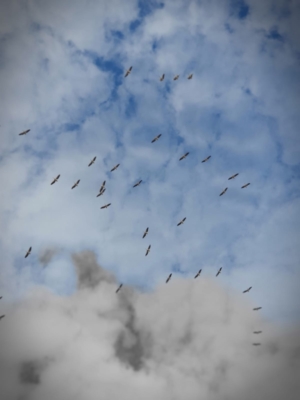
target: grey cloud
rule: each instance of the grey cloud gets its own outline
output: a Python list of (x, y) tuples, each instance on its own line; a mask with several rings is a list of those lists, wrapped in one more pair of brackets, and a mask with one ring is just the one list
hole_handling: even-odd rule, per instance
[(61, 250), (57, 248), (51, 247), (53, 248), (47, 248), (42, 251), (39, 255), (39, 260), (41, 264), (45, 267), (51, 262), (55, 255), (59, 253)]

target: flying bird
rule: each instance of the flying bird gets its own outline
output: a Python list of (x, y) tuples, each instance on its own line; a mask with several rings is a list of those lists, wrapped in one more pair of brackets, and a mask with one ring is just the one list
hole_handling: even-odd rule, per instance
[(228, 178), (228, 180), (234, 179), (235, 177), (239, 175), (239, 173), (237, 173)]
[(259, 334), (263, 332), (261, 331), (255, 331), (252, 333), (257, 334)]
[(0, 316), (0, 320), (5, 317), (5, 315), (1, 315), (3, 316)]
[(186, 219), (186, 217), (185, 217), (176, 225), (178, 226), (182, 225)]
[(57, 182), (60, 177), (60, 173), (51, 183), (51, 185), (52, 185)]
[(0, 298), (1, 301), (2, 297), (2, 295)]
[(186, 154), (182, 156), (179, 160), (180, 161), (187, 157), (189, 154), (189, 152), (186, 153)]
[(190, 74), (187, 79), (190, 79), (188, 80), (192, 79), (193, 75), (194, 74)]
[(259, 310), (263, 308), (261, 307), (256, 307), (258, 308), (253, 308), (253, 310)]
[(110, 203), (109, 203), (103, 206), (99, 208), (101, 209), (103, 209), (107, 208), (112, 204)]
[(96, 158), (96, 156), (95, 156), (88, 165), (89, 167), (95, 162)]
[(211, 156), (206, 157), (204, 160), (200, 161), (202, 162), (205, 162), (209, 160)]
[(260, 343), (253, 343), (254, 346), (258, 346), (262, 344)]
[(173, 80), (176, 81), (174, 80), (178, 80), (179, 76), (180, 75), (176, 75)]
[(132, 68), (132, 65), (127, 71), (125, 75), (126, 78), (131, 72)]
[(218, 270), (218, 271), (216, 275), (216, 277), (221, 273), (222, 267)]
[(31, 130), (29, 129), (24, 131), (20, 133), (18, 134), (20, 135), (25, 135)]
[(225, 188), (220, 194), (219, 196), (221, 196), (225, 194), (228, 189), (229, 188)]
[(201, 268), (195, 276), (194, 279), (196, 279), (201, 273), (202, 269)]
[(142, 180), (141, 180), (133, 186), (133, 188), (139, 186), (141, 184)]
[(244, 185), (240, 188), (245, 188), (249, 186), (251, 184), (249, 183), (248, 183)]
[(244, 291), (242, 292), (244, 293), (249, 292), (252, 287), (250, 287)]
[(107, 188), (103, 188), (96, 197), (98, 197), (104, 194), (105, 191), (106, 189)]
[(122, 287), (123, 285), (124, 284), (120, 284), (120, 285), (116, 291), (116, 293), (118, 293)]
[(165, 73), (164, 75), (163, 73), (160, 79), (160, 81), (163, 81), (165, 77)]
[(148, 255), (150, 251), (151, 245), (149, 245), (146, 252), (145, 256), (147, 256)]
[(78, 186), (78, 185), (80, 181), (79, 179), (72, 187), (71, 189), (73, 189)]
[(24, 258), (26, 258), (30, 255), (32, 248), (33, 247), (29, 247), (29, 248)]
[(142, 238), (145, 238), (148, 233), (149, 229), (148, 227), (147, 227), (144, 233)]
[(168, 277), (166, 281), (167, 284), (171, 278), (172, 274), (172, 272)]
[(106, 181), (103, 181), (102, 185), (101, 186), (99, 191), (101, 192), (104, 188), (106, 183)]
[(153, 143), (158, 140), (161, 136), (161, 134), (160, 134), (154, 138), (151, 142), (152, 143)]
[(111, 170), (111, 172), (115, 171), (119, 166), (121, 164), (118, 164), (114, 166)]

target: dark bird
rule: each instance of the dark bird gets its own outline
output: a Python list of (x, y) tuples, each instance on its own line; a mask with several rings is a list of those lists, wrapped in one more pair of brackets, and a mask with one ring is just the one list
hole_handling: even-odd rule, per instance
[(250, 287), (244, 291), (242, 292), (244, 293), (249, 292), (252, 287)]
[(186, 154), (182, 156), (179, 160), (180, 161), (187, 157), (189, 154), (189, 152), (186, 153)]
[(124, 284), (120, 284), (120, 285), (116, 291), (116, 293), (118, 293), (122, 287), (123, 285)]
[(18, 134), (20, 135), (25, 135), (31, 130), (29, 129), (24, 131), (20, 133)]
[(101, 186), (99, 191), (101, 192), (104, 188), (106, 183), (106, 181), (103, 181), (102, 185)]
[(263, 332), (261, 331), (255, 331), (252, 333), (257, 334), (259, 334)]
[(245, 188), (249, 186), (251, 184), (249, 183), (248, 183), (244, 185), (240, 188)]
[(32, 248), (33, 247), (29, 247), (29, 248), (24, 258), (26, 258), (30, 255)]
[(256, 307), (258, 308), (253, 308), (253, 310), (259, 310), (263, 308), (261, 307)]
[(239, 173), (237, 173), (228, 178), (228, 180), (234, 179), (235, 177), (239, 175)]
[(163, 73), (160, 79), (160, 81), (163, 81), (165, 77), (165, 73), (164, 75)]
[(196, 279), (201, 273), (202, 269), (201, 268), (195, 276), (194, 279)]
[(187, 79), (192, 79), (193, 75), (194, 74), (190, 74)]
[(206, 162), (207, 161), (212, 157), (210, 156), (209, 156), (203, 160), (202, 159), (202, 163)]
[(0, 320), (5, 317), (5, 315), (1, 315), (3, 316), (0, 316)]
[(176, 225), (178, 226), (182, 225), (186, 219), (186, 217), (185, 217)]
[(142, 180), (141, 180), (133, 186), (133, 188), (139, 186), (141, 184)]
[(107, 208), (112, 204), (110, 203), (109, 203), (103, 206), (99, 208), (101, 209), (103, 209)]
[(52, 185), (57, 182), (60, 177), (60, 175), (59, 175), (51, 182), (51, 186)]
[(258, 346), (262, 344), (260, 343), (253, 343), (254, 346)]
[(115, 171), (119, 166), (121, 164), (118, 164), (114, 166), (111, 170), (111, 172)]
[(147, 256), (148, 255), (150, 251), (151, 245), (149, 245), (146, 252), (145, 256)]
[(222, 267), (218, 270), (218, 271), (216, 275), (216, 277), (221, 273)]
[(98, 197), (104, 194), (105, 191), (106, 189), (107, 188), (103, 188), (96, 197)]
[(225, 188), (220, 194), (219, 196), (221, 196), (225, 194), (228, 189), (229, 188)]
[(166, 281), (166, 283), (168, 283), (172, 276), (172, 272), (168, 277)]
[(73, 189), (78, 186), (78, 185), (80, 181), (79, 179), (72, 187), (71, 189)]
[(158, 140), (161, 136), (161, 134), (160, 134), (154, 138), (151, 142), (152, 143), (153, 143)]
[(96, 156), (95, 156), (88, 165), (89, 167), (95, 162), (96, 158)]
[(127, 71), (125, 75), (126, 78), (129, 74), (130, 74), (132, 70), (132, 65)]
[(1, 301), (2, 297), (2, 295), (0, 298)]
[(148, 227), (147, 227), (144, 233), (142, 238), (145, 238), (148, 233), (149, 229)]
[(176, 81), (174, 80), (178, 80), (179, 76), (180, 75), (176, 75), (173, 80)]

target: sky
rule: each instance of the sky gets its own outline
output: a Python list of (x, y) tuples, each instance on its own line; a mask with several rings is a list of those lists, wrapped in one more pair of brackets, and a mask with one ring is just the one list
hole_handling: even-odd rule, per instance
[[(0, 354), (3, 385), (7, 399), (93, 398), (132, 398), (133, 393), (159, 399), (204, 398), (209, 400), (250, 398), (279, 399), (289, 391), (298, 395), (299, 385), (294, 375), (299, 368), (300, 282), (299, 260), (300, 190), (299, 96), (300, 90), (300, 3), (292, 0), (133, 1), (3, 0), (0, 5), (0, 183), (2, 188), (0, 200), (0, 316)], [(261, 347), (253, 347), (255, 329), (261, 329)], [(279, 374), (283, 377), (271, 388), (265, 383)], [(104, 179), (107, 189), (101, 197), (96, 196)], [(59, 173), (61, 178), (53, 185), (49, 185)], [(121, 282), (124, 286), (116, 296), (115, 291)], [(132, 70), (129, 76), (123, 77), (130, 66)], [(31, 255), (23, 258), (31, 245)], [(78, 188), (70, 189), (79, 178)], [(18, 135), (29, 128), (28, 135)], [(159, 141), (150, 143), (160, 133)], [(95, 164), (87, 166), (96, 155)], [(148, 226), (148, 236), (141, 237)], [(170, 283), (164, 283), (171, 272)], [(247, 390), (254, 385), (256, 393)], [(99, 208), (110, 202), (108, 209)], [(110, 171), (119, 162), (118, 170)], [(98, 374), (107, 367), (107, 374)]]

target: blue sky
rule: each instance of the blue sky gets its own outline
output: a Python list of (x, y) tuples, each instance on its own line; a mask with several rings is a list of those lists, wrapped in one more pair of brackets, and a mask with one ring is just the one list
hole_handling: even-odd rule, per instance
[[(69, 294), (75, 289), (75, 277), (70, 254), (82, 250), (92, 250), (103, 267), (115, 273), (119, 282), (151, 290), (171, 272), (191, 279), (201, 267), (204, 276), (213, 277), (221, 266), (220, 284), (238, 292), (253, 286), (248, 296), (254, 304), (264, 305), (263, 316), (281, 323), (299, 322), (299, 215), (300, 143), (298, 138), (299, 114), (299, 33), (296, 4), (270, 1), (265, 2), (225, 1), (125, 2), (114, 2), (83, 7), (78, 1), (70, 11), (68, 2), (33, 3), (3, 2), (4, 15), (0, 30), (2, 104), (0, 108), (1, 130), (0, 179), (5, 189), (1, 199), (1, 226), (0, 247), (2, 258), (0, 290), (9, 301), (27, 292), (36, 284), (44, 285), (56, 293)], [(58, 249), (44, 269), (39, 261), (44, 250)], [(95, 197), (103, 180), (107, 180), (107, 191), (99, 198)], [(51, 180), (60, 173), (62, 178), (51, 187)], [(34, 247), (31, 256), (23, 260), (29, 246)], [(27, 136), (17, 136), (20, 131), (31, 128)], [(95, 155), (98, 159), (91, 168), (86, 167)], [(140, 238), (148, 225), (150, 234), (144, 239)], [(69, 190), (77, 179), (81, 180), (77, 189)], [(152, 145), (151, 140), (160, 132), (162, 137)], [(105, 211), (99, 207), (109, 202), (113, 205)], [(152, 247), (148, 257), (143, 256), (149, 243)], [(175, 225), (184, 217), (188, 218), (180, 228)], [(121, 166), (113, 173), (108, 172), (118, 162)], [(132, 65), (132, 73), (125, 79), (124, 73)], [(140, 178), (144, 182), (137, 188), (131, 188)], [(186, 152), (191, 153), (184, 161), (177, 161)], [(230, 188), (223, 197), (218, 196), (225, 187)], [(209, 155), (211, 159), (206, 164), (200, 162)], [(241, 191), (241, 186), (249, 182), (251, 186)], [(240, 173), (236, 179), (227, 181), (235, 173)], [(181, 75), (177, 81), (172, 80), (176, 74)], [(165, 81), (158, 81), (165, 72)], [(194, 79), (186, 80), (191, 72)]]

